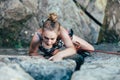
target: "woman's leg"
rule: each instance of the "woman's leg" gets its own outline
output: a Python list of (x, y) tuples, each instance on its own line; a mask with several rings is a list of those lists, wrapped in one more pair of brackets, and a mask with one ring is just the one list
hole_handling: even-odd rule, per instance
[(90, 51), (94, 51), (94, 47), (86, 41), (83, 39), (75, 35), (73, 35), (72, 41), (74, 45), (75, 43), (75, 48), (77, 44), (77, 48), (79, 45), (79, 49), (84, 50), (89, 52)]

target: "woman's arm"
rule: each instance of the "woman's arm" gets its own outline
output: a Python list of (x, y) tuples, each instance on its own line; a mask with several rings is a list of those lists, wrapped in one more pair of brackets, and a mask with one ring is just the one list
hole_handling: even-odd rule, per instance
[(50, 58), (50, 60), (52, 60), (55, 61), (53, 60), (58, 61), (62, 59), (62, 58), (70, 56), (74, 54), (76, 54), (76, 50), (74, 46), (70, 37), (69, 36), (67, 31), (62, 27), (61, 27), (60, 31), (61, 29), (60, 33), (60, 37), (61, 37), (63, 42), (64, 42), (66, 48), (65, 49), (60, 51), (55, 55)]
[(30, 44), (29, 55), (32, 56), (37, 56), (38, 55), (37, 50), (38, 52), (39, 42), (39, 38), (36, 32), (35, 35), (34, 35)]
[(78, 48), (84, 50), (89, 51), (94, 51), (94, 47), (86, 41), (79, 37), (75, 35), (73, 35), (72, 42), (77, 45), (78, 43), (80, 48)]
[(66, 49), (61, 51), (63, 53), (63, 57), (67, 57), (72, 55), (76, 53), (76, 51), (71, 39), (69, 35), (68, 36), (68, 31), (66, 30), (62, 27), (61, 28), (61, 37), (63, 42), (64, 42)]

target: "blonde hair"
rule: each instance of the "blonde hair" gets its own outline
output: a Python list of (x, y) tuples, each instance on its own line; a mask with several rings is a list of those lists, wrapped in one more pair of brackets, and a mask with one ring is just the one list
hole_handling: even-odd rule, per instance
[(48, 19), (53, 20), (51, 21), (56, 22), (57, 16), (57, 14), (55, 13), (50, 13), (48, 17)]
[(43, 23), (43, 30), (45, 30), (45, 29), (53, 31), (53, 30), (57, 33), (59, 33), (60, 29), (60, 24), (57, 20), (57, 14), (53, 13), (50, 13), (47, 20)]

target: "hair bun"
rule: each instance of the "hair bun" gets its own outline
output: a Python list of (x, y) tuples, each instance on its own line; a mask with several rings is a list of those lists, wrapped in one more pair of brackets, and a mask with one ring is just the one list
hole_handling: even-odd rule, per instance
[(54, 22), (57, 22), (57, 17), (58, 17), (56, 13), (50, 13), (48, 19)]

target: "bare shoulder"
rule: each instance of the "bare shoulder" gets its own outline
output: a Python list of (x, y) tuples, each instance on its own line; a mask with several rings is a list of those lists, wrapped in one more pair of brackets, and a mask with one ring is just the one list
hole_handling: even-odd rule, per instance
[(61, 36), (62, 40), (64, 43), (66, 47), (74, 47), (71, 39), (69, 35), (68, 36), (68, 31), (63, 27), (61, 25)]
[(41, 28), (36, 31), (39, 32), (41, 34), (42, 33), (42, 29)]
[(67, 34), (68, 36), (68, 34), (67, 30), (63, 27), (61, 25), (60, 30), (61, 35), (63, 35)]
[(42, 34), (42, 29), (41, 28), (39, 29), (35, 32), (33, 37), (32, 42), (39, 42), (41, 34)]
[(68, 34), (68, 32), (65, 28), (61, 26), (60, 31), (60, 35), (62, 39), (67, 41), (71, 39), (70, 38)]

